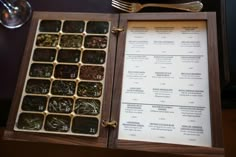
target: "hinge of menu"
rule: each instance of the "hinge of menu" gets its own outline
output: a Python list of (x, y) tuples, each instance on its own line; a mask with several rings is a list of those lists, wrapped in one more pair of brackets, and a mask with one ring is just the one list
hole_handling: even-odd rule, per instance
[(109, 121), (103, 120), (102, 122), (102, 126), (105, 127), (109, 127), (116, 128), (117, 126), (117, 122), (113, 120), (114, 121)]
[(115, 34), (119, 34), (117, 33), (121, 32), (125, 30), (123, 28), (113, 27), (111, 32)]

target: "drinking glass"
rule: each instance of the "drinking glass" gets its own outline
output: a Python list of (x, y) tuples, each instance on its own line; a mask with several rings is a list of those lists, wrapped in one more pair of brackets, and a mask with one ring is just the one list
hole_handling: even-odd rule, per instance
[(3, 6), (3, 10), (0, 13), (0, 22), (4, 27), (12, 29), (21, 27), (21, 26), (29, 20), (31, 16), (32, 12), (31, 5), (27, 2), (29, 1), (23, 0), (0, 0), (0, 4), (1, 2)]

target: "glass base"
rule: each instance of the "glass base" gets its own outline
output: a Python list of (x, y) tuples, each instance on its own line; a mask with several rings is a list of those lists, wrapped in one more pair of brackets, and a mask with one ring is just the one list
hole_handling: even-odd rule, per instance
[(16, 1), (9, 5), (11, 5), (10, 7), (4, 8), (0, 16), (0, 21), (1, 23), (4, 27), (12, 29), (21, 27), (21, 26), (29, 20), (31, 16), (32, 12), (31, 6), (27, 1), (23, 0), (16, 0)]

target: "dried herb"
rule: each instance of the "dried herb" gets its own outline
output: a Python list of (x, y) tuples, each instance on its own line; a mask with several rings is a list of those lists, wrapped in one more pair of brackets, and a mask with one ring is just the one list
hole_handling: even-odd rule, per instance
[(74, 65), (57, 65), (55, 69), (55, 70), (54, 74), (55, 78), (60, 78), (73, 79), (77, 77), (78, 71), (78, 66)]
[(75, 91), (75, 89), (76, 83), (73, 81), (69, 81), (55, 80), (52, 85), (51, 93), (55, 95), (65, 95), (70, 96), (74, 95)]
[(34, 63), (33, 65), (32, 63), (29, 74), (31, 77), (51, 77), (53, 70), (53, 65), (51, 64), (38, 64)]
[(89, 33), (100, 34), (104, 34), (108, 33), (109, 28), (109, 24), (108, 22), (98, 21), (89, 21), (87, 24), (86, 32)]
[(104, 76), (104, 67), (100, 66), (81, 66), (80, 71), (80, 77), (81, 79), (90, 80), (102, 80)]
[(78, 96), (87, 97), (100, 97), (102, 93), (102, 84), (98, 82), (79, 82), (78, 86), (78, 90), (77, 92)]
[(93, 135), (97, 133), (98, 129), (98, 120), (97, 118), (87, 117), (76, 117), (73, 119), (72, 128), (72, 132), (77, 133), (85, 134), (89, 134)]
[(87, 36), (86, 35), (85, 40), (84, 46), (87, 48), (96, 48), (103, 49), (107, 47), (107, 37), (105, 36)]
[(49, 112), (60, 113), (68, 113), (72, 112), (73, 104), (73, 99), (71, 98), (54, 97), (53, 97), (49, 100), (48, 109)]
[(40, 23), (39, 31), (44, 32), (59, 32), (61, 27), (61, 21), (57, 20), (42, 20)]
[(46, 120), (44, 128), (45, 130), (50, 131), (66, 132), (69, 131), (70, 125), (70, 117), (68, 116), (52, 115), (48, 115), (46, 118)]
[(105, 69), (103, 65), (106, 61), (106, 49), (108, 45), (108, 39), (107, 35), (109, 31), (109, 22), (105, 21), (85, 21), (55, 20), (41, 20), (38, 27), (35, 46), (30, 66), (28, 77), (25, 88), (25, 94), (24, 94), (21, 106), (21, 112), (18, 117), (16, 127), (20, 129), (31, 130), (39, 130), (39, 132), (50, 132), (54, 133), (58, 132), (69, 134), (78, 134), (95, 135), (98, 133), (101, 104), (99, 98), (102, 94), (103, 86), (101, 82), (104, 78)]
[(87, 115), (98, 115), (100, 112), (100, 101), (95, 99), (79, 99), (77, 100), (76, 101), (74, 111), (76, 114)]
[(54, 61), (55, 60), (56, 50), (57, 49), (48, 49), (38, 48), (34, 50), (33, 60), (35, 61), (50, 62)]
[(105, 51), (99, 51), (91, 50), (87, 50), (83, 52), (82, 61), (83, 63), (92, 64), (104, 64), (106, 55)]
[(41, 96), (30, 96), (28, 95), (24, 97), (22, 104), (22, 110), (27, 111), (37, 111), (41, 112), (45, 110), (47, 101), (47, 97)]
[(19, 117), (19, 119), (17, 123), (17, 128), (21, 129), (30, 130), (40, 130), (42, 127), (44, 116), (41, 114), (24, 113), (21, 113)]
[(47, 94), (49, 92), (50, 82), (49, 80), (32, 79), (31, 79), (27, 81), (26, 89), (26, 93), (41, 94)]
[(48, 47), (56, 47), (58, 43), (59, 36), (55, 34), (39, 34), (37, 37), (36, 44), (37, 46)]
[(58, 53), (57, 60), (58, 62), (62, 62), (75, 63), (79, 62), (80, 58), (80, 56), (81, 52), (78, 50), (73, 50), (61, 49)]
[(60, 46), (63, 47), (78, 48), (82, 46), (82, 42), (83, 38), (81, 35), (62, 35), (61, 37)]
[(63, 32), (70, 33), (82, 33), (84, 31), (84, 27), (85, 23), (82, 21), (65, 21), (63, 25)]

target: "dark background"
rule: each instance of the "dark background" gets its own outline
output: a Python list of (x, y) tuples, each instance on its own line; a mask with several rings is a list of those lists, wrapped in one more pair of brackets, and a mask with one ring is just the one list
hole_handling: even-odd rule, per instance
[(228, 63), (229, 77), (230, 79), (225, 88), (222, 88), (222, 93), (223, 107), (225, 107), (236, 108), (236, 42), (236, 30), (235, 32), (236, 24), (236, 16), (235, 12), (236, 2), (235, 0), (224, 0), (226, 5), (226, 9), (225, 12), (226, 16), (225, 17), (226, 27), (225, 32), (226, 30), (226, 47), (227, 45), (225, 52), (226, 53), (228, 54)]
[(235, 45), (236, 39), (236, 30), (235, 32), (236, 24), (236, 16), (235, 12), (236, 2), (235, 0), (226, 0), (226, 15), (227, 28), (228, 44), (229, 58), (229, 62), (231, 78), (232, 82), (230, 83), (236, 84), (236, 43)]

